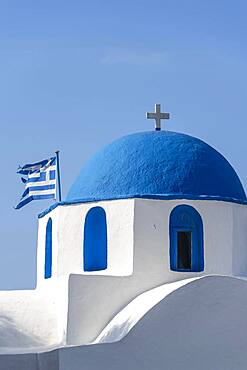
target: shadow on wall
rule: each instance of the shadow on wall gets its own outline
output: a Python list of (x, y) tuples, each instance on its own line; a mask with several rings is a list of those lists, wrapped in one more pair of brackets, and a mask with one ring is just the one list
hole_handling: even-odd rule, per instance
[(32, 354), (4, 355), (0, 355), (0, 370), (59, 370), (58, 351), (51, 351), (51, 352), (36, 354), (32, 353)]
[(21, 329), (20, 326), (11, 319), (9, 317), (5, 316), (1, 315), (3, 316), (0, 316), (0, 349), (3, 348), (7, 347), (12, 349), (17, 348), (15, 349), (22, 348), (35, 347), (39, 347), (43, 345), (43, 342), (33, 335), (34, 334), (25, 333), (25, 330)]
[(247, 322), (246, 318), (247, 296), (247, 281), (229, 277), (211, 276), (197, 280), (179, 289), (168, 296), (147, 313), (130, 332), (130, 333), (119, 342), (63, 349), (59, 350), (59, 359), (61, 366), (59, 370), (80, 370), (82, 364), (86, 370), (95, 370), (99, 368), (110, 370), (149, 370), (153, 368), (157, 370), (179, 370), (183, 369), (196, 370), (217, 370), (221, 369), (228, 370), (246, 370), (247, 364), (247, 353), (246, 349), (247, 337)]
[(80, 370), (84, 369), (91, 370), (105, 369), (110, 370), (162, 370), (166, 369), (173, 370), (187, 369), (192, 370), (234, 370), (246, 370), (247, 364), (247, 353), (246, 349), (247, 333), (246, 309), (247, 305), (247, 281), (229, 277), (212, 276), (199, 279), (173, 292), (151, 309), (121, 341), (114, 343), (65, 348), (46, 353), (25, 355), (0, 356), (0, 370)]

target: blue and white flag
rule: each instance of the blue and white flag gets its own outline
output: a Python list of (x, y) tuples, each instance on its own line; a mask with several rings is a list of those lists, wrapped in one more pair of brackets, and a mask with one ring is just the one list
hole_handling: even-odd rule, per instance
[(27, 164), (19, 168), (17, 172), (18, 173), (26, 176), (21, 178), (22, 181), (25, 185), (25, 190), (18, 205), (14, 208), (19, 209), (21, 208), (33, 200), (48, 199), (56, 199), (56, 156), (33, 164)]

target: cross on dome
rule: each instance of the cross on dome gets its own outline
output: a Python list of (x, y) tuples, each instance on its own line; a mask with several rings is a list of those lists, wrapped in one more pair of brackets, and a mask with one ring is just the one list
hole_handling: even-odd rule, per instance
[(155, 124), (155, 129), (156, 131), (160, 131), (161, 129), (161, 120), (164, 119), (170, 119), (170, 114), (168, 113), (161, 113), (160, 104), (155, 104), (155, 112), (149, 113), (148, 111), (146, 114), (146, 118), (149, 119), (155, 119), (156, 123)]

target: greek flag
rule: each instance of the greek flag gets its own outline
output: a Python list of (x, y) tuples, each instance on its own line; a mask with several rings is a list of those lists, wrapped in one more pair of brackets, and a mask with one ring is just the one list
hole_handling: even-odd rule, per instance
[(26, 176), (20, 178), (25, 185), (25, 190), (18, 205), (14, 208), (18, 210), (33, 200), (48, 199), (52, 199), (56, 198), (56, 156), (36, 163), (31, 164), (27, 164), (22, 167), (19, 167), (17, 173)]

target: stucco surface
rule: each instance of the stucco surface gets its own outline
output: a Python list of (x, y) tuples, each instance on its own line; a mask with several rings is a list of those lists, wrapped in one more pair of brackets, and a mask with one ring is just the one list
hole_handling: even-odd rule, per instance
[[(104, 369), (113, 370), (149, 370), (153, 367), (157, 370), (178, 370), (182, 368), (192, 370), (236, 370), (245, 370), (247, 365), (247, 354), (246, 350), (247, 332), (246, 310), (247, 302), (247, 281), (243, 279), (223, 276), (210, 276), (197, 279), (167, 294), (167, 284), (149, 292), (152, 303), (148, 300), (144, 301), (137, 299), (121, 311), (124, 318), (120, 324), (115, 320), (115, 327), (111, 327), (121, 340), (114, 342), (62, 348), (50, 352), (15, 355), (0, 355), (0, 369), (23, 370), (79, 370), (83, 369), (92, 370)], [(134, 324), (122, 336), (126, 322)], [(136, 321), (138, 306), (142, 312)], [(179, 286), (180, 282), (172, 287)], [(117, 340), (116, 335), (112, 339)]]
[(55, 303), (55, 299), (52, 300), (50, 294), (45, 295), (40, 292), (32, 291), (20, 291), (16, 292), (1, 292), (0, 295), (1, 308), (0, 325), (0, 353), (17, 352), (22, 348), (24, 349), (39, 348), (43, 346), (47, 346), (50, 342), (57, 342), (57, 325)]
[[(38, 268), (37, 274), (38, 286), (45, 282), (44, 275), (45, 253), (45, 234), (46, 226), (50, 216), (53, 222), (53, 254), (52, 277), (49, 281), (55, 280), (58, 276), (63, 276), (71, 274), (96, 275), (127, 276), (131, 275), (133, 271), (133, 235), (134, 213), (134, 199), (127, 200), (106, 201), (94, 203), (78, 204), (58, 207), (44, 217), (39, 219), (39, 228), (38, 247), (37, 264)], [(86, 216), (89, 210), (96, 206), (100, 206), (105, 210), (107, 223), (107, 270), (92, 272), (86, 272), (82, 269), (84, 264), (83, 257), (84, 225)]]
[[(225, 275), (246, 274), (247, 259), (246, 248), (247, 232), (245, 226), (247, 219), (247, 209), (245, 205), (235, 204), (227, 202), (192, 200), (171, 200), (167, 201), (146, 199), (130, 199), (77, 204), (68, 206), (61, 206), (39, 220), (40, 230), (38, 260), (40, 274), (38, 286), (49, 285), (59, 276), (69, 280), (68, 299), (68, 305), (61, 300), (60, 307), (59, 330), (64, 332), (64, 337), (67, 343), (72, 344), (90, 343), (95, 339), (116, 314), (140, 294), (163, 284), (204, 275), (221, 274)], [(176, 272), (170, 270), (169, 241), (169, 218), (172, 211), (175, 207), (182, 204), (186, 204), (195, 208), (201, 214), (204, 230), (204, 255), (205, 269), (201, 272)], [(95, 206), (102, 206), (106, 211), (108, 234), (108, 266), (106, 270), (94, 272), (83, 272), (83, 230), (85, 217), (89, 209)], [(44, 239), (43, 234), (49, 217), (52, 217), (54, 224), (54, 276), (50, 279), (44, 281)], [(65, 287), (61, 286), (62, 293)]]
[(150, 290), (140, 295), (132, 301), (116, 315), (100, 334), (92, 344), (103, 343), (109, 343), (118, 341), (125, 337), (130, 331), (142, 318), (146, 313), (162, 300), (170, 294), (181, 287), (199, 278), (193, 278), (191, 279), (187, 279), (172, 283), (165, 284), (159, 287)]
[(0, 292), (0, 354), (21, 353), (30, 353), (34, 351), (40, 351), (57, 346), (62, 345), (66, 339), (68, 296), (68, 280), (66, 279), (58, 279), (52, 283), (44, 285), (38, 289), (27, 291), (4, 291)]
[[(240, 272), (244, 273), (243, 266), (247, 266), (247, 260), (244, 246), (247, 241), (246, 229), (244, 226), (247, 220), (247, 206), (225, 202), (209, 201), (203, 201), (173, 200), (167, 201), (136, 199), (135, 204), (134, 243), (134, 275), (141, 277), (142, 281), (158, 281), (158, 286), (165, 282), (172, 282), (180, 279), (184, 279), (203, 274), (208, 275), (214, 274), (233, 275), (233, 255), (234, 257), (234, 273), (239, 274)], [(202, 218), (204, 231), (204, 270), (202, 273), (180, 272), (171, 271), (170, 266), (170, 257), (169, 250), (170, 246), (169, 233), (169, 219), (172, 211), (176, 206), (184, 204), (194, 207), (198, 211)]]
[[(1, 309), (0, 334), (2, 329), (0, 344), (0, 353), (31, 352), (63, 345), (78, 345), (92, 343), (120, 311), (140, 295), (164, 284), (174, 282), (179, 285), (181, 280), (215, 274), (223, 275), (246, 274), (247, 259), (246, 248), (247, 233), (246, 229), (247, 215), (246, 206), (227, 202), (192, 200), (165, 200), (127, 199), (97, 202), (95, 204), (85, 203), (58, 207), (39, 221), (38, 255), (38, 286), (35, 291), (19, 292), (0, 292)], [(205, 270), (199, 273), (171, 271), (169, 257), (169, 218), (173, 208), (181, 204), (188, 204), (195, 208), (202, 216), (204, 231), (204, 248)], [(108, 268), (104, 271), (87, 273), (83, 271), (83, 230), (85, 217), (89, 209), (95, 205), (103, 207), (106, 212), (108, 232)], [(44, 280), (45, 227), (50, 216), (53, 221), (53, 278)]]
[(154, 131), (134, 134), (123, 137), (108, 145), (94, 155), (83, 167), (80, 174), (70, 189), (66, 200), (70, 202), (78, 200), (82, 201), (127, 198), (131, 198), (139, 196), (181, 196), (198, 198), (207, 196), (219, 199), (228, 199), (246, 201), (246, 195), (237, 174), (229, 163), (220, 153), (204, 142), (196, 138), (179, 133), (164, 131)]
[(247, 303), (247, 281), (229, 277), (213, 276), (196, 280), (170, 294), (152, 308), (132, 329), (120, 342), (70, 348), (65, 348), (59, 351), (60, 370), (78, 370), (82, 368), (93, 370), (100, 368), (111, 370), (148, 370), (152, 369), (161, 370), (167, 369), (172, 370), (186, 369), (191, 370), (245, 370), (247, 365), (247, 354), (246, 350), (247, 332), (246, 307)]

